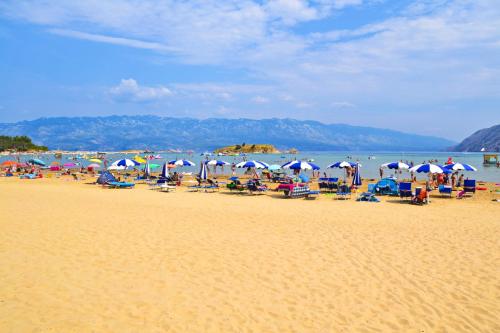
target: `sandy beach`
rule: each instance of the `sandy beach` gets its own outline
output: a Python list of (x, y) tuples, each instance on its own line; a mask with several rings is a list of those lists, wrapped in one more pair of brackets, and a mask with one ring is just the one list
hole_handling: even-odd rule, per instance
[(484, 192), (466, 200), (436, 199), (426, 206), (403, 204), (397, 199), (385, 199), (380, 203), (361, 203), (353, 201), (335, 201), (326, 195), (316, 200), (282, 199), (280, 194), (254, 196), (219, 193), (190, 193), (182, 189), (172, 193), (157, 193), (140, 184), (133, 190), (112, 190), (67, 179), (22, 180), (1, 178), (0, 186), (0, 332), (15, 332), (500, 332), (500, 205), (491, 201), (492, 194)]

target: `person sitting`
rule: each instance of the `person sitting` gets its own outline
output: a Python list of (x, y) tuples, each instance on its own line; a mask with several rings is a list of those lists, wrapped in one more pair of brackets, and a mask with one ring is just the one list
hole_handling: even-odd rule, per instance
[(428, 199), (428, 192), (426, 189), (422, 189), (417, 195), (412, 198), (412, 203), (417, 204), (426, 204), (429, 202)]

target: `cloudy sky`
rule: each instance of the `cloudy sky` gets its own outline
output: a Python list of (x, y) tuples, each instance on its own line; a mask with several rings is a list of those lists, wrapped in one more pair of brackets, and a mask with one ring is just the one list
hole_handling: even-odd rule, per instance
[(408, 132), (437, 135), (458, 140), (480, 128), (500, 123), (500, 0), (494, 0), (225, 0), (182, 1), (162, 0), (38, 0), (1, 0), (0, 8), (0, 122), (8, 122), (47, 116), (87, 116), (121, 114), (150, 114), (179, 117), (269, 118), (274, 117), (318, 120), (327, 123), (341, 123), (397, 129)]

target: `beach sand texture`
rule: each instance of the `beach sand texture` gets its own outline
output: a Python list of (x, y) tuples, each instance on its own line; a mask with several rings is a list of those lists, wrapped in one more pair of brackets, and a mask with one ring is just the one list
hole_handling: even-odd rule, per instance
[(379, 204), (337, 201), (324, 197), (314, 201), (281, 199), (277, 197), (178, 192), (158, 193), (140, 186), (132, 190), (113, 190), (71, 181), (42, 179), (31, 181), (0, 179), (0, 332), (408, 332), (500, 332), (500, 207), (489, 199), (437, 200), (424, 207), (387, 201)]

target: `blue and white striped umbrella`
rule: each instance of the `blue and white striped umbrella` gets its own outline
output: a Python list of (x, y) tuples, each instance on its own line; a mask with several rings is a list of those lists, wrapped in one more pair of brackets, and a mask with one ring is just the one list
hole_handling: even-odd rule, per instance
[(237, 164), (236, 165), (237, 168), (252, 168), (263, 169), (268, 168), (268, 165), (266, 163), (253, 160), (251, 161), (244, 161)]
[(439, 166), (434, 164), (426, 163), (428, 164), (420, 164), (413, 167), (409, 169), (410, 172), (427, 173), (443, 173), (443, 169)]
[(162, 170), (160, 174), (160, 178), (169, 178), (169, 175), (168, 164), (166, 161), (163, 165)]
[(361, 186), (362, 184), (362, 182), (360, 174), (360, 168), (359, 166), (355, 168), (355, 171), (352, 182), (352, 185), (357, 186)]
[(120, 159), (122, 160), (118, 160), (112, 163), (111, 166), (116, 167), (125, 167), (123, 168), (138, 166), (140, 165), (140, 163), (134, 160), (128, 159)]
[(344, 168), (353, 167), (360, 164), (356, 163), (343, 161), (341, 162), (337, 162), (328, 166), (328, 168)]
[(449, 170), (450, 170), (459, 171), (457, 170), (472, 171), (477, 171), (477, 168), (467, 164), (457, 163), (452, 163), (454, 164), (449, 164), (442, 167)]
[(192, 162), (188, 160), (179, 159), (181, 160), (173, 160), (168, 163), (171, 164), (178, 166), (195, 166), (195, 163)]
[(151, 173), (150, 164), (149, 165), (149, 160), (146, 160), (146, 161), (143, 172), (144, 172), (144, 176), (149, 177)]
[(390, 162), (388, 163), (382, 164), (381, 167), (385, 167), (391, 169), (409, 169), (410, 167), (410, 166), (402, 162)]
[(230, 165), (230, 163), (225, 161), (219, 160), (208, 160), (204, 162), (204, 164), (211, 165), (221, 166), (225, 166)]
[(208, 176), (207, 164), (205, 163), (201, 163), (201, 168), (199, 174), (199, 178), (202, 180), (207, 180)]
[(283, 169), (302, 170), (318, 170), (321, 168), (315, 164), (309, 162), (297, 160), (296, 160), (283, 164), (282, 167)]

